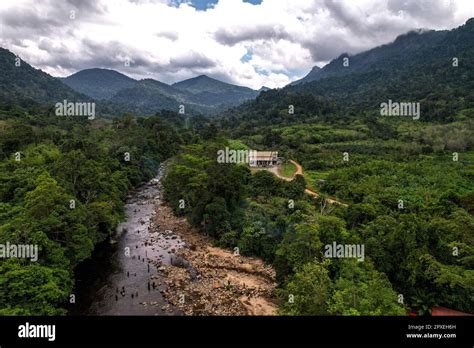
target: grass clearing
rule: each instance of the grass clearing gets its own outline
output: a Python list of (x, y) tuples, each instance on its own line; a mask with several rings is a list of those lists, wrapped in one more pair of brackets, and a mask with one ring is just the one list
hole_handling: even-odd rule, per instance
[(282, 165), (280, 169), (280, 174), (283, 176), (290, 178), (295, 174), (297, 170), (296, 166), (292, 163), (290, 162), (289, 162), (282, 164)]

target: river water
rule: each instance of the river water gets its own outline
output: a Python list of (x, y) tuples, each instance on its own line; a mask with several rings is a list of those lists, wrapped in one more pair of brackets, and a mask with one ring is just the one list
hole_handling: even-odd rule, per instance
[[(161, 308), (167, 304), (160, 291), (165, 289), (163, 276), (150, 260), (161, 260), (162, 264), (170, 264), (171, 249), (178, 249), (184, 244), (178, 236), (173, 235), (171, 231), (157, 231), (151, 220), (155, 213), (155, 205), (161, 203), (161, 187), (159, 182), (163, 174), (163, 167), (160, 167), (157, 177), (145, 184), (129, 195), (125, 208), (126, 219), (117, 228), (115, 235), (108, 240), (96, 246), (91, 258), (80, 264), (76, 270), (76, 287), (75, 292), (76, 304), (71, 304), (69, 315), (178, 315), (182, 313), (172, 308), (166, 312)], [(154, 243), (150, 243), (151, 234), (155, 234)]]

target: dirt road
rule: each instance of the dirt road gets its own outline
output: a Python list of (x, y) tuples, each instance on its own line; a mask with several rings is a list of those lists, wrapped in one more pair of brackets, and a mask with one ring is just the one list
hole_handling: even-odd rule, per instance
[[(287, 181), (292, 181), (297, 176), (295, 175), (300, 175), (304, 176), (304, 174), (303, 169), (301, 165), (295, 161), (290, 159), (289, 162), (290, 162), (295, 165), (296, 169), (296, 171), (293, 175), (292, 177), (287, 177), (282, 175), (281, 171), (281, 167), (273, 167), (263, 168), (271, 172), (281, 179)], [(337, 200), (327, 197), (326, 196), (326, 201), (330, 204), (335, 204), (347, 207), (347, 204), (341, 202)], [(316, 198), (320, 195), (316, 192), (306, 187), (305, 192), (306, 193)]]

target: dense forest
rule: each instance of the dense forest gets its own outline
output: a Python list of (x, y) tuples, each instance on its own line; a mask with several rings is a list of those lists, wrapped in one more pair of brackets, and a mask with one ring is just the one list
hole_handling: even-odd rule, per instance
[[(259, 256), (274, 265), (280, 286), (281, 312), (288, 314), (324, 315), (329, 314), (373, 315), (398, 315), (409, 309), (427, 315), (433, 306), (441, 305), (467, 312), (473, 312), (474, 274), (473, 270), (474, 188), (474, 124), (468, 120), (458, 123), (416, 126), (408, 121), (383, 124), (392, 132), (382, 132), (363, 123), (340, 126), (319, 123), (301, 126), (277, 127), (230, 142), (221, 138), (183, 148), (184, 152), (174, 159), (165, 181), (166, 196), (178, 214), (185, 214), (190, 222), (216, 238), (219, 245), (231, 248), (238, 247), (243, 254)], [(245, 143), (261, 149), (271, 147), (304, 164), (305, 178), (298, 176), (293, 182), (286, 182), (265, 171), (259, 171), (252, 175), (246, 165), (216, 164), (216, 150), (224, 148), (245, 148)], [(343, 244), (364, 244), (366, 254), (365, 262), (350, 260), (329, 260), (323, 256), (324, 246), (335, 242)], [(317, 201), (304, 193), (305, 186), (323, 193)], [(347, 203), (347, 207), (327, 204), (324, 197), (334, 197)], [(178, 209), (181, 198), (186, 201), (186, 209)], [(347, 162), (342, 159), (345, 152), (350, 155)], [(458, 152), (459, 159), (453, 160), (453, 152)], [(287, 301), (291, 294), (294, 302)], [(400, 304), (399, 295), (404, 297)]]
[[(343, 55), (321, 69), (313, 69), (308, 80), (280, 89), (263, 92), (254, 100), (231, 110), (215, 121), (222, 133), (202, 145), (187, 147), (173, 162), (165, 183), (167, 197), (178, 214), (186, 214), (189, 221), (215, 237), (220, 245), (239, 249), (242, 253), (261, 257), (275, 266), (279, 286), (281, 314), (402, 315), (410, 311), (423, 315), (438, 305), (470, 313), (474, 312), (474, 216), (474, 170), (473, 39), (474, 21), (470, 20), (463, 27), (450, 31), (413, 32), (401, 36), (392, 43), (354, 56)], [(215, 164), (215, 151), (226, 147), (278, 151), (280, 156), (298, 161), (304, 167), (304, 178), (300, 176), (290, 183), (278, 179), (268, 172), (250, 173), (245, 166)], [(380, 117), (380, 103), (388, 99), (420, 102), (422, 116), (420, 120)], [(365, 245), (366, 262), (324, 258), (324, 246), (332, 243)], [(305, 186), (320, 193), (317, 201), (303, 193)], [(329, 204), (326, 198), (338, 199), (347, 206)], [(188, 203), (186, 209), (177, 209), (180, 198)]]

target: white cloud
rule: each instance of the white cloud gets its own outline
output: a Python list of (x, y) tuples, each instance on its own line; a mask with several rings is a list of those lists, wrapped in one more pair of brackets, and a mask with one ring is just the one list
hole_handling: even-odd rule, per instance
[[(375, 2), (367, 0), (265, 0), (258, 6), (238, 0), (220, 0), (215, 6), (200, 12), (187, 3), (170, 6), (170, 0), (116, 0), (112, 1), (72, 0), (63, 1), (45, 0), (40, 4), (35, 0), (0, 0), (1, 35), (0, 46), (8, 48), (36, 67), (40, 68), (55, 76), (64, 76), (84, 68), (99, 67), (112, 68), (137, 78), (150, 77), (170, 83), (200, 74), (206, 74), (230, 82), (255, 88), (263, 86), (280, 87), (302, 76), (316, 64), (320, 66), (344, 52), (355, 53), (391, 41), (398, 35), (415, 28), (448, 29), (458, 26), (474, 15), (474, 3), (470, 0), (384, 0)], [(123, 65), (127, 57), (132, 63), (130, 67)]]

